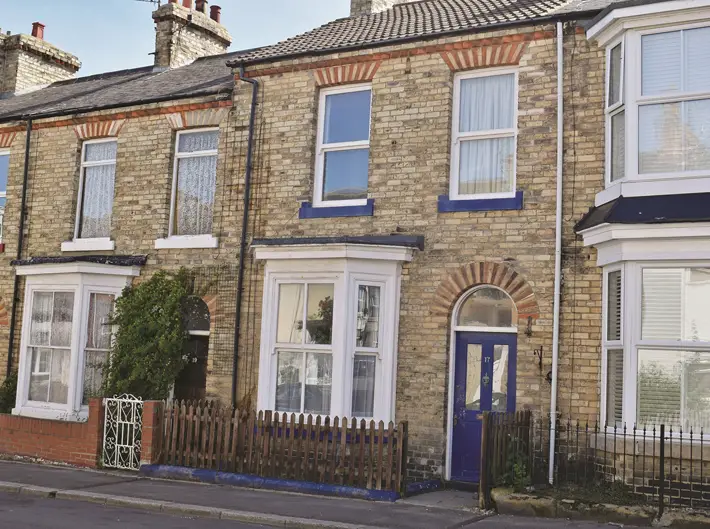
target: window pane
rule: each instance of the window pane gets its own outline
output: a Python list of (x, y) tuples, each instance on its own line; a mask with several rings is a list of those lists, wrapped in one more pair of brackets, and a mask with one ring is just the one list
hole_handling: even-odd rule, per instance
[(306, 343), (313, 344), (332, 344), (333, 311), (334, 289), (334, 284), (308, 284), (307, 324)]
[(307, 353), (306, 360), (306, 376), (305, 399), (304, 413), (309, 413), (322, 414), (326, 415), (330, 413), (331, 399), (332, 373), (332, 354)]
[(356, 342), (356, 347), (363, 347), (376, 348), (379, 344), (380, 302), (380, 286), (360, 285), (358, 289), (357, 337)]
[(6, 155), (0, 155), (0, 193), (4, 193), (7, 189), (7, 185), (9, 170), (9, 155), (5, 154)]
[(116, 159), (117, 147), (117, 141), (110, 141), (112, 142), (88, 143), (85, 146), (85, 161), (89, 162), (108, 161), (113, 161)]
[(323, 200), (340, 200), (367, 199), (368, 177), (369, 149), (360, 149), (326, 152), (323, 185)]
[(710, 341), (710, 268), (705, 268), (685, 269), (685, 283), (683, 287), (683, 339), (690, 341)]
[(115, 165), (92, 166), (84, 168), (84, 183), (81, 222), (79, 237), (84, 238), (109, 237), (110, 233), (112, 209), (114, 193)]
[(188, 153), (201, 151), (214, 150), (218, 150), (219, 133), (218, 129), (213, 131), (208, 131), (189, 133), (182, 133), (179, 135), (178, 146), (178, 151), (181, 153)]
[[(710, 166), (710, 99), (690, 101), (683, 104), (684, 108), (686, 163), (685, 170), (707, 170)], [(701, 70), (706, 72), (710, 72), (710, 67), (706, 67)]]
[(514, 144), (514, 137), (503, 138), (462, 141), (460, 145), (459, 180), (459, 194), (466, 195), (511, 192), (513, 188)]
[(623, 419), (622, 415), (623, 393), (623, 350), (608, 350), (607, 355), (606, 406), (606, 421), (607, 425), (614, 425), (621, 426)]
[(211, 234), (216, 183), (217, 156), (202, 156), (198, 157), (178, 159), (178, 180), (177, 199), (175, 213), (175, 235), (192, 235)]
[(365, 141), (369, 139), (370, 127), (370, 116), (371, 90), (361, 91), (330, 95), (326, 95), (323, 144), (357, 141)]
[(610, 106), (619, 102), (621, 98), (621, 80), (622, 76), (621, 65), (621, 44), (619, 44), (613, 48), (610, 53), (609, 76), (608, 100), (607, 105)]
[(508, 382), (508, 364), (509, 354), (508, 345), (494, 345), (494, 358), (493, 375), (492, 398), (492, 406), (491, 411), (498, 412), (507, 412)]
[(91, 397), (101, 396), (101, 389), (103, 381), (103, 371), (108, 359), (109, 353), (106, 351), (85, 350), (85, 362), (83, 376), (83, 389), (82, 404), (87, 405)]
[(32, 305), (32, 317), (30, 331), (30, 345), (36, 346), (43, 345), (49, 345), (52, 316), (53, 296), (52, 292), (35, 292), (33, 296)]
[(278, 352), (277, 372), (276, 411), (283, 412), (290, 412), (301, 413), (301, 400), (303, 377), (303, 353), (282, 352)]
[(459, 311), (458, 320), (458, 326), (501, 327), (512, 327), (516, 325), (517, 313), (512, 301), (506, 293), (496, 288), (488, 287), (476, 289), (465, 301)]
[(468, 344), (467, 349), (466, 383), (465, 400), (466, 409), (471, 410), (481, 410), (481, 376), (482, 346), (479, 344)]
[(664, 423), (669, 426), (681, 427), (685, 430), (710, 427), (710, 354), (705, 353), (671, 350), (647, 350), (641, 349), (638, 353), (638, 420), (640, 424), (657, 424)]
[(56, 292), (54, 295), (52, 324), (51, 329), (51, 337), (50, 346), (67, 347), (71, 346), (73, 314), (74, 292)]
[(109, 349), (111, 338), (111, 328), (109, 324), (109, 318), (112, 310), (115, 296), (109, 294), (91, 293), (89, 303), (88, 329), (87, 336), (87, 343), (86, 347), (92, 349)]
[(686, 65), (684, 69), (685, 75), (685, 90), (691, 92), (710, 90), (710, 68), (707, 67), (710, 63), (710, 27), (705, 27), (684, 31), (685, 45), (685, 55)]
[(304, 284), (281, 284), (279, 287), (279, 299), (277, 329), (277, 343), (302, 343), (303, 312), (304, 294)]
[(646, 105), (639, 107), (639, 172), (644, 173), (653, 173), (679, 171), (683, 171), (683, 132), (681, 103), (666, 103), (668, 104)]
[(612, 341), (616, 341), (621, 340), (621, 315), (622, 309), (621, 270), (616, 270), (608, 274), (608, 296), (607, 319), (607, 340)]
[(369, 418), (374, 416), (375, 374), (376, 376), (376, 357), (356, 354), (354, 359), (353, 382), (352, 405), (352, 412), (353, 416)]
[(459, 132), (467, 132), (514, 128), (515, 100), (515, 74), (497, 75), (462, 80), (460, 86)]
[(681, 90), (681, 31), (663, 33), (642, 36), (642, 95), (652, 95)]
[(29, 400), (63, 404), (67, 404), (68, 390), (70, 350), (66, 349), (48, 349), (32, 348), (32, 370), (30, 376)]
[(611, 117), (611, 171), (610, 173), (611, 181), (615, 181), (624, 177), (625, 173), (625, 112), (621, 111)]

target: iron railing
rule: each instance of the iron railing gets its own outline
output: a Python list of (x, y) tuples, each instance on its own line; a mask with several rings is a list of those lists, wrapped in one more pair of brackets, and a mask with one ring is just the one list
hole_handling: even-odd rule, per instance
[[(510, 486), (519, 489), (549, 487), (566, 490), (570, 495), (600, 503), (645, 504), (656, 503), (661, 516), (666, 507), (688, 507), (710, 511), (710, 436), (701, 428), (688, 430), (663, 424), (642, 426), (610, 425), (559, 418), (553, 428), (549, 417), (531, 417), (519, 414), (492, 414), (484, 418), (481, 497), (484, 503), (489, 500), (491, 487)], [(554, 464), (550, 466), (550, 436), (554, 436)]]

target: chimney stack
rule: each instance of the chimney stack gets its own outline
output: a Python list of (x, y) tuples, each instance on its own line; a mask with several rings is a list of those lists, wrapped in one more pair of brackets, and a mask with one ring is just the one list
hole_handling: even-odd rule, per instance
[(197, 0), (196, 10), (192, 10), (192, 0), (183, 0), (182, 5), (172, 1), (159, 7), (152, 15), (156, 25), (155, 66), (165, 68), (177, 68), (188, 64), (201, 57), (226, 53), (232, 39), (225, 27), (220, 22), (220, 6), (213, 6), (208, 16), (206, 0)]
[(351, 0), (351, 7), (350, 16), (353, 17), (380, 12), (387, 10), (398, 4), (408, 3), (416, 0)]
[(5, 34), (0, 35), (0, 99), (39, 89), (52, 83), (72, 78), (80, 68), (81, 64), (77, 57), (60, 49), (44, 40), (45, 25), (35, 21), (32, 25), (31, 35), (23, 34), (12, 35), (9, 31)]
[(217, 5), (214, 5), (210, 7), (210, 18), (216, 22), (221, 24), (221, 7)]
[(46, 26), (43, 24), (39, 22), (34, 22), (32, 25), (32, 36), (41, 40), (45, 39), (44, 38), (44, 30)]

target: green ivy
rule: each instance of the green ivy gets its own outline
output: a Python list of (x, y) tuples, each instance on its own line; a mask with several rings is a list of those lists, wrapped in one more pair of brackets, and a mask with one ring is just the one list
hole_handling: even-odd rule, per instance
[(0, 413), (9, 414), (14, 406), (16, 401), (16, 397), (18, 376), (16, 371), (10, 373), (10, 375), (6, 377), (3, 383), (0, 387)]
[(117, 300), (111, 324), (117, 326), (109, 364), (105, 367), (103, 395), (131, 394), (147, 400), (166, 399), (178, 375), (185, 365), (183, 353), (188, 336), (184, 323), (183, 312), (185, 302), (190, 294), (188, 273), (184, 268), (174, 275), (161, 270), (147, 280), (133, 287), (127, 287)]

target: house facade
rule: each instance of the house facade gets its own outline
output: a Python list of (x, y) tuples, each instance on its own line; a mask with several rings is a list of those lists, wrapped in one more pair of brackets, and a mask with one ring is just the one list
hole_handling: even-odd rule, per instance
[(217, 56), (230, 41), (214, 6), (191, 9), (172, 2), (156, 11), (156, 66), (69, 81), (0, 102), (0, 136), (10, 149), (2, 294), (9, 320), (0, 333), (12, 354), (7, 366), (20, 368), (16, 414), (81, 420), (84, 398), (107, 354), (110, 337), (100, 325), (122, 287), (162, 269), (192, 268), (214, 288), (201, 299), (209, 313), (210, 328), (194, 329), (194, 346), (205, 366), (204, 396), (279, 412), (409, 421), (410, 477), (477, 482), (481, 412), (528, 409), (611, 423), (669, 422), (704, 425), (706, 411), (703, 382), (708, 296), (704, 296), (707, 252), (708, 122), (704, 98), (710, 91), (706, 69), (710, 6), (707, 1), (624, 2), (521, 2), (493, 9), (473, 0), (353, 1), (349, 17), (269, 47)]

